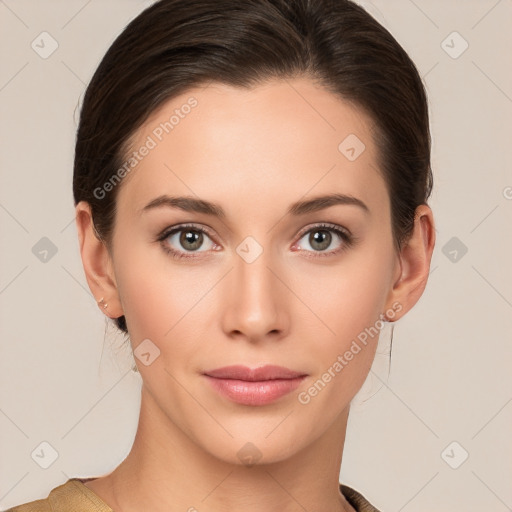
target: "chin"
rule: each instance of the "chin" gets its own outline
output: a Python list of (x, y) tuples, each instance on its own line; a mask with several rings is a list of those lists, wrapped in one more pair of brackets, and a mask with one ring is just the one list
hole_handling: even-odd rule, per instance
[(232, 438), (227, 435), (220, 439), (209, 437), (204, 444), (201, 443), (203, 449), (212, 456), (228, 464), (249, 467), (278, 463), (287, 460), (303, 448), (303, 443), (298, 439), (287, 435), (286, 438), (281, 435), (274, 433), (267, 437), (267, 433), (260, 430), (252, 435), (253, 429), (248, 429), (244, 435), (236, 435)]

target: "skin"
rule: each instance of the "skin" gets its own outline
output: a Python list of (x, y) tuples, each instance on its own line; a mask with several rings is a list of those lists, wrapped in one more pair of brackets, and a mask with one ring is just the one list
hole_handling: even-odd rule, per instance
[[(372, 137), (373, 121), (360, 109), (338, 98), (304, 77), (291, 80), (274, 80), (248, 91), (220, 84), (192, 89), (159, 108), (136, 134), (133, 147), (140, 148), (154, 129), (192, 96), (199, 102), (120, 184), (112, 253), (94, 235), (88, 203), (77, 204), (76, 215), (81, 255), (89, 287), (97, 300), (103, 296), (109, 308), (100, 310), (112, 318), (126, 315), (133, 350), (148, 337), (161, 353), (148, 367), (135, 357), (142, 380), (142, 400), (137, 434), (128, 457), (111, 473), (85, 484), (117, 512), (207, 510), (277, 511), (354, 510), (339, 491), (338, 482), (350, 403), (369, 373), (379, 338), (375, 335), (307, 404), (299, 403), (298, 394), (309, 389), (365, 329), (374, 325), (384, 312), (394, 311), (394, 322), (412, 308), (425, 290), (435, 239), (433, 214), (426, 204), (417, 208), (413, 235), (399, 253), (393, 245), (389, 197), (385, 183), (378, 170), (377, 153)], [(274, 363), (309, 374), (297, 390), (266, 406), (237, 405), (215, 391), (200, 372), (232, 364), (254, 367)], [(162, 206), (142, 214), (138, 211), (160, 194), (195, 197), (217, 203), (227, 212), (224, 218)], [(293, 202), (335, 192), (356, 197), (367, 205), (369, 212), (348, 203), (296, 216), (285, 213)], [(162, 243), (154, 240), (165, 229), (185, 222), (210, 228), (198, 250), (180, 244), (179, 232)], [(307, 231), (322, 221), (347, 228), (358, 240), (350, 247), (332, 231), (331, 243), (319, 248)], [(349, 134), (355, 134), (367, 147), (357, 159), (351, 162), (337, 148)], [(250, 264), (235, 251), (248, 235), (254, 238), (264, 251)], [(245, 465), (236, 453), (250, 441), (262, 456), (253, 467)], [(196, 258), (176, 260), (164, 251), (164, 244)], [(339, 253), (320, 256), (340, 248)]]

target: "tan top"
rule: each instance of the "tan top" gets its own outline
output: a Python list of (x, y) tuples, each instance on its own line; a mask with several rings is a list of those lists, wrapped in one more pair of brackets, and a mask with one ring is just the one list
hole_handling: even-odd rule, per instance
[[(41, 499), (23, 504), (9, 509), (4, 512), (112, 512), (114, 511), (91, 490), (82, 483), (93, 478), (82, 479), (76, 478), (71, 478), (65, 483), (54, 488), (45, 499)], [(371, 505), (361, 494), (346, 485), (340, 484), (340, 489), (343, 494), (349, 503), (354, 507), (357, 512), (380, 512), (376, 508)]]

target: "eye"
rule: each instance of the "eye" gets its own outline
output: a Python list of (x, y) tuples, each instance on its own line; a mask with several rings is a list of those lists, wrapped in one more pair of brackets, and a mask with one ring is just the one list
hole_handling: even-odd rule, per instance
[[(301, 240), (305, 240), (313, 250), (306, 249), (307, 252), (311, 252), (318, 253), (314, 256), (327, 256), (339, 253), (354, 244), (354, 238), (349, 231), (339, 226), (332, 224), (321, 224), (308, 229), (305, 234), (301, 235), (301, 239), (294, 246), (294, 248), (300, 245), (299, 250), (303, 250)], [(332, 250), (326, 251), (330, 246)], [(332, 248), (333, 243), (336, 245)], [(337, 239), (338, 243), (336, 244)]]
[[(187, 224), (174, 227), (165, 231), (156, 239), (162, 243), (163, 249), (177, 259), (184, 258), (193, 258), (197, 256), (189, 253), (207, 252), (210, 250), (218, 250), (218, 246), (211, 240), (209, 233), (205, 228), (191, 224)], [(199, 249), (204, 246), (205, 239), (210, 241), (205, 250), (201, 251)]]
[[(161, 244), (165, 252), (171, 255), (174, 259), (193, 258), (199, 257), (199, 253), (205, 253), (212, 250), (218, 251), (221, 247), (212, 241), (209, 231), (204, 227), (193, 224), (182, 224), (165, 230), (157, 239)], [(329, 256), (336, 254), (351, 247), (357, 239), (346, 229), (334, 224), (322, 223), (302, 232), (300, 240), (291, 248), (309, 253), (308, 257)], [(312, 249), (303, 249), (302, 238)], [(332, 246), (334, 241), (335, 247), (329, 251), (325, 250)], [(209, 241), (205, 248), (205, 240)]]

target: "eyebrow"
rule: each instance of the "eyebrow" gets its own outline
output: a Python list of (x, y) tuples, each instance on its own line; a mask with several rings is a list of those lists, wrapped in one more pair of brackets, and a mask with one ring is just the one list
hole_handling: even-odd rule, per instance
[[(167, 207), (176, 209), (180, 209), (187, 212), (195, 212), (213, 216), (223, 219), (227, 218), (224, 210), (220, 205), (198, 198), (187, 196), (183, 196), (179, 197), (175, 196), (161, 195), (151, 201), (138, 212), (142, 214), (150, 210), (162, 207)], [(306, 200), (293, 203), (288, 209), (287, 214), (297, 216), (322, 210), (337, 205), (347, 205), (356, 206), (362, 209), (365, 213), (369, 214), (369, 208), (363, 201), (350, 195), (335, 193), (316, 197)]]

